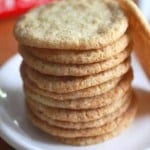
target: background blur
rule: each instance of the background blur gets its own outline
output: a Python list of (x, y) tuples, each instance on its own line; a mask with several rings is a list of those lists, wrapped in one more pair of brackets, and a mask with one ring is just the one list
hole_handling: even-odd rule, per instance
[[(53, 0), (0, 0), (0, 66), (9, 58), (16, 53), (17, 53), (17, 44), (13, 36), (13, 28), (16, 21), (18, 17), (19, 16), (27, 11), (32, 8), (46, 3), (51, 1)], [(150, 20), (150, 0), (135, 0), (143, 12), (146, 17)], [(0, 140), (0, 149), (5, 150), (12, 150), (12, 148), (1, 139)]]
[(17, 45), (15, 40), (13, 36), (13, 28), (17, 18), (18, 18), (18, 16), (24, 13), (30, 9), (39, 5), (49, 2), (53, 0), (0, 0), (0, 65), (7, 59), (11, 56), (16, 53), (17, 49)]

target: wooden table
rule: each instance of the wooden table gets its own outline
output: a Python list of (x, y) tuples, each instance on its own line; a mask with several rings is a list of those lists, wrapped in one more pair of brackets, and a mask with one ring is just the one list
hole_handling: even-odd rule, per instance
[[(0, 66), (8, 59), (17, 52), (17, 44), (14, 38), (13, 33), (13, 29), (15, 22), (16, 19), (9, 19), (11, 20), (1, 21), (0, 22)], [(12, 150), (14, 149), (10, 147), (5, 141), (0, 138), (0, 149), (3, 150)]]
[(12, 20), (0, 21), (0, 65), (1, 65), (9, 58), (14, 54), (17, 52), (17, 43), (13, 35), (13, 29), (16, 19), (10, 19)]

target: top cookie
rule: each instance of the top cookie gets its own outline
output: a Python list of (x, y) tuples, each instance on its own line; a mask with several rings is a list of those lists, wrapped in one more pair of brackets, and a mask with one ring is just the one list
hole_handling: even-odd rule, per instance
[(71, 50), (69, 49), (78, 50), (88, 50), (101, 48), (115, 41), (124, 34), (128, 26), (128, 20), (127, 18), (119, 6), (117, 2), (110, 0), (80, 0), (76, 1), (72, 0), (62, 0), (56, 2), (50, 3), (47, 5), (36, 8), (26, 14), (20, 18), (16, 24), (14, 32), (16, 38), (21, 44), (26, 45), (33, 47), (45, 48)]

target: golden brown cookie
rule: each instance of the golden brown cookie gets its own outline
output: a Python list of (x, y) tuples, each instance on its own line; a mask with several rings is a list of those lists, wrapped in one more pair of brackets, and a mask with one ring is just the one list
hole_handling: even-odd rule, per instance
[(63, 94), (59, 93), (49, 92), (49, 91), (38, 88), (33, 82), (30, 82), (32, 81), (27, 79), (29, 78), (24, 78), (23, 81), (24, 79), (25, 88), (28, 88), (45, 96), (58, 100), (73, 100), (85, 98), (89, 98), (95, 96), (100, 95), (111, 90), (112, 89), (118, 84), (121, 79), (122, 78), (116, 78), (102, 84), (88, 88), (72, 92), (66, 93), (61, 93)]
[(35, 47), (31, 47), (23, 45), (20, 45), (19, 47), (19, 51), (25, 50), (29, 52), (33, 55), (46, 61), (63, 64), (88, 64), (103, 61), (109, 59), (110, 59), (120, 53), (125, 49), (126, 49), (130, 41), (130, 38), (128, 34), (125, 34), (119, 39), (110, 45), (107, 45), (109, 46), (97, 50), (83, 51), (76, 51), (72, 50), (66, 51), (67, 50), (44, 49)]
[(56, 108), (71, 109), (77, 110), (84, 109), (93, 109), (102, 107), (110, 104), (116, 101), (122, 97), (123, 97), (124, 94), (128, 93), (131, 89), (132, 88), (128, 85), (127, 91), (123, 91), (125, 92), (126, 93), (121, 92), (124, 90), (121, 89), (121, 91), (119, 86), (118, 89), (118, 93), (114, 93), (110, 91), (110, 94), (107, 92), (98, 96), (93, 97), (89, 98), (81, 99), (72, 100), (62, 101), (57, 100), (47, 97), (40, 95), (27, 88), (25, 88), (25, 94), (27, 99), (32, 99), (42, 104), (47, 106)]
[[(129, 57), (131, 52), (132, 46), (130, 45), (129, 47), (120, 53), (107, 60), (95, 63), (89, 64), (85, 64), (79, 65), (81, 64), (76, 65), (68, 64), (61, 64), (49, 62), (40, 59), (32, 55), (28, 52), (25, 50), (20, 50), (20, 54), (21, 54), (23, 58), (25, 63), (32, 68), (40, 72), (40, 73), (57, 76), (84, 76), (91, 75), (99, 73), (103, 71), (107, 71), (107, 70), (112, 68), (116, 66), (124, 61)], [(75, 55), (74, 57), (76, 57)]]
[[(137, 107), (137, 102), (135, 101), (133, 101), (129, 108), (123, 115), (119, 117), (115, 120), (103, 126), (96, 128), (87, 129), (79, 130), (67, 130), (60, 128), (48, 125), (46, 122), (41, 120), (37, 117), (30, 111), (28, 111), (28, 115), (32, 123), (36, 126), (49, 134), (59, 137), (59, 140), (63, 141), (65, 143), (73, 145), (86, 145), (93, 144), (99, 142), (101, 142), (114, 136), (118, 134), (124, 129), (129, 126), (129, 125), (132, 121), (136, 113)], [(79, 136), (77, 135), (83, 132), (81, 136), (82, 137), (73, 138), (74, 135)], [(69, 131), (74, 132), (74, 134), (70, 134)], [(69, 138), (62, 138), (65, 136), (69, 136)], [(96, 134), (98, 136), (90, 136)], [(110, 127), (112, 124), (112, 130), (111, 127)], [(88, 133), (89, 135), (88, 137)]]
[[(42, 120), (47, 122), (49, 125), (58, 127), (66, 129), (82, 129), (93, 128), (101, 126), (116, 119), (117, 117), (123, 115), (121, 114), (125, 113), (131, 103), (130, 99), (129, 101), (127, 100), (123, 105), (114, 112), (110, 114), (104, 116), (96, 120), (94, 120), (86, 122), (77, 122), (61, 121), (52, 119), (49, 117), (45, 115), (41, 112), (37, 110), (32, 108), (32, 111), (35, 115), (36, 116)], [(30, 109), (29, 105), (28, 104), (27, 109)]]
[(101, 84), (112, 79), (120, 77), (126, 73), (129, 70), (130, 66), (130, 59), (127, 59), (126, 61), (120, 64), (115, 67), (103, 72), (96, 74), (88, 76), (78, 77), (69, 76), (65, 77), (61, 77), (53, 76), (42, 74), (30, 68), (30, 67), (23, 63), (21, 67), (21, 71), (22, 70), (26, 73), (30, 80), (36, 84), (39, 88), (44, 89), (51, 92), (60, 93), (66, 93), (75, 91), (91, 87), (97, 85)]
[[(26, 77), (25, 78), (23, 74), (22, 76), (24, 81), (25, 87), (26, 88), (30, 89), (30, 90), (40, 94), (41, 95), (51, 98), (55, 100), (65, 101), (68, 100), (77, 100), (81, 99), (82, 100), (86, 100), (84, 101), (91, 99), (92, 96), (94, 100), (96, 100), (98, 95), (98, 98), (102, 94), (106, 93), (106, 94), (110, 92), (111, 89), (113, 93), (113, 89), (119, 84), (124, 85), (120, 87), (123, 87), (122, 90), (121, 89), (117, 89), (124, 93), (123, 89), (124, 90), (126, 86), (130, 85), (133, 78), (132, 71), (129, 71), (128, 73), (121, 77), (110, 80), (109, 81), (99, 85), (88, 88), (85, 89), (72, 92), (60, 94), (59, 93), (49, 92), (49, 91), (38, 88), (36, 84), (35, 84), (30, 80)], [(96, 96), (95, 98), (93, 97)]]
[[(122, 122), (124, 117), (122, 116), (123, 115), (119, 116), (114, 120), (105, 124), (102, 126), (97, 127), (93, 128), (85, 129), (66, 129), (58, 127), (53, 126), (47, 123), (49, 121), (44, 121), (42, 122), (46, 122), (49, 126), (49, 130), (51, 135), (65, 138), (72, 138), (85, 137), (89, 137), (101, 135), (106, 133), (109, 132), (113, 131), (117, 126), (116, 125), (121, 123)], [(37, 115), (34, 115), (34, 114), (33, 110), (32, 113), (37, 119), (42, 121)]]
[[(103, 142), (112, 138), (120, 134), (130, 125), (134, 118), (136, 114), (137, 110), (137, 104), (133, 104), (135, 105), (131, 106), (127, 112), (128, 114), (124, 121), (123, 121), (119, 124), (118, 124), (116, 129), (111, 132), (104, 134), (100, 136), (90, 137), (84, 138), (86, 137), (80, 138), (76, 138), (72, 139), (68, 138), (56, 138), (60, 141), (66, 144), (81, 146), (94, 144)], [(48, 130), (46, 130), (46, 127), (44, 131), (48, 133)]]
[(19, 19), (15, 27), (14, 31), (16, 39), (21, 43), (33, 47), (70, 50), (84, 50), (99, 49), (103, 47), (112, 43), (118, 39), (124, 34), (127, 29), (128, 25), (128, 20), (124, 13), (116, 1), (108, 0), (93, 0), (95, 1), (87, 0), (74, 1), (72, 0), (60, 0), (62, 1), (57, 1), (44, 6), (39, 7), (34, 9), (30, 11)]
[(32, 110), (32, 108), (37, 110), (43, 113), (43, 115), (45, 115), (51, 118), (51, 119), (63, 121), (78, 122), (86, 122), (98, 119), (106, 115), (110, 114), (114, 112), (124, 104), (129, 99), (131, 99), (128, 97), (131, 97), (131, 94), (127, 93), (127, 95), (124, 95), (124, 96), (113, 103), (109, 105), (99, 108), (95, 109), (77, 110), (65, 109), (55, 108), (49, 107), (40, 103), (39, 103), (32, 99), (26, 99), (27, 103), (30, 107)]

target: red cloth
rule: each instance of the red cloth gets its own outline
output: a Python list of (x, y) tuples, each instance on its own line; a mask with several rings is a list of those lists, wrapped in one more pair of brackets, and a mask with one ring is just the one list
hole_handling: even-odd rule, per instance
[(3, 19), (5, 19), (11, 17), (17, 16), (23, 13), (32, 8), (42, 4), (48, 3), (49, 2), (53, 0), (0, 0), (0, 20)]

